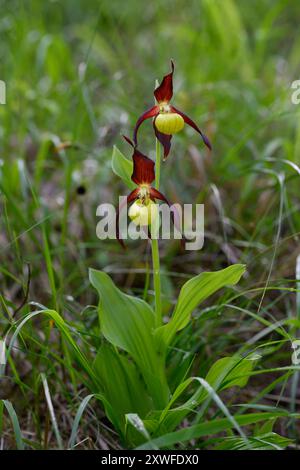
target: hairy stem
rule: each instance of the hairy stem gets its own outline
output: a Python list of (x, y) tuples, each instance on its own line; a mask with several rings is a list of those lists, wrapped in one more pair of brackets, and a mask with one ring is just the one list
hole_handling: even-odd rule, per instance
[[(159, 247), (158, 243), (158, 239), (153, 238), (151, 242), (152, 253), (153, 273), (153, 277), (155, 296), (155, 323), (156, 327), (162, 326), (162, 313), (161, 290), (160, 267)], [(156, 138), (156, 171), (155, 186), (157, 190), (159, 190), (160, 176), (161, 154), (161, 149), (159, 141)]]

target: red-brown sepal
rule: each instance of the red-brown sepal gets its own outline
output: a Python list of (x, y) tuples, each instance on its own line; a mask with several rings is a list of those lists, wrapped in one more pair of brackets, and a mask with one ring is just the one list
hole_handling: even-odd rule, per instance
[(172, 60), (171, 61), (171, 71), (169, 74), (165, 75), (160, 85), (155, 89), (154, 94), (155, 98), (158, 103), (165, 102), (167, 102), (166, 103), (170, 101), (173, 95), (173, 82), (174, 64)]
[(149, 158), (137, 149), (133, 143), (127, 136), (123, 135), (124, 139), (133, 147), (134, 151), (132, 156), (133, 160), (133, 172), (131, 178), (132, 181), (138, 185), (145, 184), (150, 184), (154, 181), (155, 177), (155, 163)]

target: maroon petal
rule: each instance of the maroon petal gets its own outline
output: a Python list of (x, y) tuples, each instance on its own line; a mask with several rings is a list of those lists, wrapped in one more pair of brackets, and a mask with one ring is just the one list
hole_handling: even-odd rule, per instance
[(155, 173), (154, 168), (155, 168), (155, 164), (152, 160), (142, 153), (135, 147), (133, 143), (127, 136), (123, 135), (124, 139), (133, 147), (134, 151), (132, 156), (133, 160), (133, 173), (131, 177), (131, 180), (138, 185), (145, 184), (150, 184), (154, 181), (155, 177)]
[(173, 106), (171, 106), (171, 110), (176, 113), (180, 115), (184, 120), (184, 121), (198, 132), (201, 136), (206, 146), (211, 150), (212, 150), (212, 148), (209, 140), (202, 132), (199, 128), (194, 121), (193, 121), (185, 114), (177, 109)]
[(138, 197), (139, 192), (139, 188), (137, 188), (131, 192), (121, 204), (117, 209), (116, 214), (116, 237), (119, 242), (124, 249), (125, 245), (123, 239), (120, 238), (119, 223), (119, 219), (120, 213), (128, 203), (135, 201)]
[(137, 145), (137, 133), (139, 128), (143, 121), (152, 117), (156, 116), (159, 112), (159, 106), (156, 105), (149, 109), (140, 116), (137, 121), (134, 129), (133, 140), (134, 140), (134, 144)]
[(172, 135), (162, 134), (164, 133), (159, 132), (155, 125), (155, 124), (156, 116), (153, 122), (153, 126), (156, 137), (162, 145), (164, 149), (164, 160), (166, 159), (170, 151), (171, 145), (171, 141)]
[(166, 197), (156, 189), (152, 187), (150, 189), (150, 198), (153, 200), (157, 199), (161, 200), (165, 202), (170, 206), (170, 204)]
[(165, 76), (164, 77), (160, 85), (155, 89), (154, 93), (156, 100), (158, 103), (165, 102), (169, 102), (171, 99), (173, 95), (173, 82), (174, 64), (172, 60), (171, 61), (171, 72)]

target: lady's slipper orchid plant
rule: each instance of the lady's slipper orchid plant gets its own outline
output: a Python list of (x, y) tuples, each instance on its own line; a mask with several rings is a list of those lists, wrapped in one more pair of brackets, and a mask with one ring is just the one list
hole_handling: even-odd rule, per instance
[(126, 198), (123, 204), (121, 204), (116, 216), (116, 236), (121, 245), (124, 247), (124, 243), (120, 236), (119, 225), (119, 219), (120, 211), (127, 204), (134, 203), (130, 206), (128, 214), (131, 219), (136, 225), (147, 226), (154, 222), (154, 217), (157, 217), (157, 208), (155, 203), (155, 199), (163, 201), (170, 206), (170, 203), (164, 195), (152, 186), (152, 184), (155, 179), (155, 163), (149, 158), (137, 149), (131, 140), (127, 137), (123, 136), (126, 141), (133, 147), (133, 153), (132, 157), (133, 161), (133, 171), (131, 179), (137, 186)]
[[(120, 210), (130, 205), (127, 215), (151, 237), (149, 226), (153, 235), (151, 241), (153, 285), (154, 301), (148, 302), (148, 280), (145, 281), (145, 299), (120, 291), (106, 272), (90, 269), (90, 281), (99, 293), (99, 317), (101, 334), (106, 340), (101, 343), (91, 371), (88, 362), (83, 362), (96, 384), (93, 388), (93, 393), (86, 400), (93, 396), (102, 401), (107, 415), (124, 440), (131, 447), (135, 448), (166, 433), (172, 433), (190, 413), (221, 390), (231, 385), (244, 386), (252, 370), (253, 362), (238, 356), (224, 357), (210, 367), (205, 378), (188, 376), (194, 357), (193, 353), (187, 360), (185, 351), (172, 348), (178, 332), (188, 325), (193, 311), (201, 302), (224, 286), (237, 284), (245, 269), (243, 265), (230, 266), (221, 271), (202, 273), (188, 280), (182, 287), (173, 312), (168, 321), (164, 321), (166, 311), (163, 301), (158, 238), (155, 233), (160, 221), (156, 201), (160, 200), (170, 205), (167, 199), (160, 191), (160, 169), (161, 153), (160, 142), (168, 155), (172, 134), (181, 130), (186, 121), (200, 133), (206, 145), (211, 146), (194, 122), (169, 104), (172, 94), (172, 78), (174, 67), (172, 62), (172, 72), (166, 76), (155, 92), (157, 104), (140, 118), (135, 129), (133, 141), (124, 136), (125, 140), (133, 147), (132, 166), (118, 150), (119, 165), (112, 165), (113, 171), (128, 185), (130, 179), (136, 186), (119, 206), (116, 218), (116, 234), (120, 244), (124, 246), (119, 227)], [(149, 117), (154, 117), (154, 128), (156, 136), (156, 158), (155, 163), (137, 148), (136, 133), (141, 122)], [(175, 216), (176, 206), (173, 204), (171, 212), (173, 225), (177, 226)], [(95, 388), (100, 393), (94, 395)], [(81, 413), (82, 404), (77, 416)]]
[(211, 150), (211, 145), (209, 140), (199, 128), (195, 122), (185, 114), (170, 104), (173, 94), (173, 84), (174, 62), (171, 60), (171, 72), (164, 77), (161, 83), (154, 91), (156, 103), (155, 105), (143, 113), (137, 120), (134, 130), (134, 135), (133, 139), (136, 146), (137, 144), (137, 136), (138, 130), (143, 121), (150, 118), (154, 118), (153, 122), (153, 126), (156, 137), (163, 146), (164, 148), (164, 160), (168, 156), (171, 146), (171, 141), (172, 135), (182, 130), (184, 126), (184, 123), (188, 124), (200, 134), (206, 146)]

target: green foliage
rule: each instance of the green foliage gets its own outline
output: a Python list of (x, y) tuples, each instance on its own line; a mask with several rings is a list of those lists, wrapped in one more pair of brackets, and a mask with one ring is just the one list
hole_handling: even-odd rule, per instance
[(254, 364), (254, 360), (246, 358), (244, 359), (237, 357), (234, 356), (230, 357), (225, 357), (219, 360), (213, 364), (208, 373), (206, 377), (207, 382), (211, 384), (215, 389), (222, 390), (234, 386), (244, 387), (246, 385)]
[[(1, 80), (7, 83), (7, 105), (0, 105), (0, 259), (0, 339), (12, 340), (6, 364), (0, 372), (0, 407), (0, 431), (3, 448), (51, 449), (58, 446), (41, 379), (41, 371), (45, 374), (63, 445), (73, 448), (140, 446), (151, 448), (217, 448), (219, 444), (248, 448), (259, 445), (252, 438), (266, 435), (269, 447), (276, 432), (299, 448), (297, 393), (299, 386), (299, 368), (291, 365), (290, 338), (299, 338), (299, 276), (296, 272), (300, 228), (299, 203), (300, 107), (291, 103), (291, 81), (299, 79), (298, 2), (283, 0), (191, 0), (158, 0), (151, 2), (115, 0), (87, 0), (52, 2), (10, 0), (1, 2), (0, 33)], [(152, 104), (154, 82), (168, 70), (170, 56), (175, 60), (174, 105), (186, 112), (208, 133), (214, 148), (209, 157), (195, 132), (187, 128), (173, 139), (172, 153), (161, 169), (164, 191), (173, 201), (205, 203), (205, 245), (203, 251), (183, 255), (176, 243), (162, 244), (163, 258), (163, 315), (173, 321), (172, 329), (166, 325), (160, 331), (153, 331), (155, 356), (164, 355), (162, 370), (168, 382), (169, 393), (160, 410), (153, 404), (152, 393), (131, 353), (104, 338), (94, 307), (99, 299), (87, 280), (87, 267), (94, 266), (109, 273), (124, 294), (134, 294), (153, 306), (149, 256), (142, 246), (123, 254), (114, 241), (99, 242), (95, 234), (97, 204), (114, 200), (122, 183), (132, 189), (130, 153), (120, 134), (132, 135), (132, 128), (141, 110)], [(177, 293), (184, 279), (190, 279), (195, 273), (218, 270), (233, 263), (247, 264), (248, 272), (238, 289), (227, 289), (196, 305), (192, 323), (190, 313), (174, 322)], [(140, 141), (146, 154), (153, 158), (152, 123), (149, 119), (141, 128)], [(118, 409), (116, 388), (108, 381), (115, 374), (108, 368), (111, 362), (119, 372), (116, 378), (126, 392)], [(226, 409), (220, 407), (198, 378), (213, 386)], [(142, 399), (133, 402), (127, 391), (132, 380)], [(53, 147), (67, 140), (79, 146), (58, 151)], [(246, 382), (248, 373), (252, 376), (245, 393), (239, 391), (237, 381)], [(103, 421), (102, 407), (121, 437)], [(253, 351), (261, 357), (258, 369), (251, 359)], [(187, 405), (193, 396), (198, 400), (196, 407)], [(99, 365), (100, 352), (108, 359)], [(241, 427), (247, 438), (241, 436), (235, 424)], [(85, 190), (84, 196), (76, 191), (81, 185)], [(114, 156), (111, 164), (111, 148), (115, 143)], [(168, 345), (161, 343), (166, 331)], [(117, 183), (111, 167), (122, 181)]]
[(7, 400), (0, 400), (0, 434), (2, 433), (3, 429), (3, 416), (4, 408), (5, 408), (11, 420), (13, 428), (16, 445), (17, 450), (23, 450), (25, 446), (24, 445), (23, 439), (22, 435), (18, 418), (15, 410), (11, 402)]
[(118, 148), (115, 145), (113, 149), (112, 160), (112, 169), (115, 174), (121, 178), (125, 185), (131, 189), (133, 189), (137, 186), (131, 181), (131, 176), (133, 172), (133, 165), (132, 161), (126, 158)]
[[(163, 436), (152, 439), (144, 444), (138, 446), (138, 449), (169, 448), (180, 441), (181, 443), (195, 439), (200, 439), (204, 437), (215, 435), (224, 431), (230, 430), (233, 428), (233, 424), (231, 420), (227, 418), (223, 418), (221, 419), (215, 419), (204, 422), (172, 432), (164, 434)], [(251, 425), (256, 423), (269, 420), (270, 418), (287, 416), (287, 413), (277, 411), (270, 413), (265, 412), (263, 413), (253, 413), (235, 416), (235, 421), (241, 426)], [(220, 440), (223, 441), (223, 436)]]
[[(123, 294), (114, 284), (108, 274), (90, 269), (90, 281), (97, 290), (100, 298), (99, 307), (99, 319), (101, 332), (108, 342), (117, 349), (113, 349), (107, 345), (102, 345), (95, 360), (94, 369), (102, 386), (102, 391), (109, 406), (106, 410), (108, 416), (115, 425), (131, 443), (136, 443), (132, 428), (134, 428), (136, 437), (139, 440), (149, 434), (155, 436), (171, 431), (195, 408), (211, 395), (210, 389), (214, 392), (211, 398), (215, 399), (215, 393), (233, 386), (245, 387), (255, 361), (236, 356), (223, 358), (213, 364), (206, 376), (205, 381), (210, 388), (205, 388), (201, 379), (192, 377), (181, 382), (171, 396), (170, 394), (167, 379), (166, 351), (175, 333), (186, 326), (192, 312), (199, 303), (224, 286), (237, 283), (246, 268), (241, 265), (234, 265), (215, 273), (204, 273), (186, 282), (182, 288), (173, 316), (166, 326), (155, 329), (154, 320), (154, 313), (149, 305), (141, 299)], [(196, 389), (189, 398), (185, 399), (187, 390), (195, 381), (198, 382)], [(163, 351), (161, 347), (162, 338), (157, 334), (169, 327), (167, 334), (163, 336), (164, 346)], [(129, 433), (125, 432), (126, 416), (130, 416)], [(128, 358), (117, 351), (127, 351)], [(179, 400), (183, 401), (180, 405), (174, 406)]]
[(154, 314), (149, 305), (141, 299), (123, 294), (113, 283), (109, 276), (101, 271), (90, 270), (90, 279), (92, 284), (97, 290), (100, 296), (99, 313), (100, 324), (101, 330), (106, 339), (116, 346), (128, 352), (139, 368), (156, 407), (161, 408), (165, 405), (168, 398), (168, 388), (164, 372), (164, 362), (163, 357), (158, 354), (155, 346), (155, 342), (153, 334), (154, 324)]
[(191, 314), (196, 307), (203, 301), (221, 288), (227, 285), (233, 285), (237, 283), (245, 270), (245, 266), (237, 264), (214, 273), (203, 273), (191, 279), (185, 283), (181, 289), (175, 310), (169, 323), (159, 328), (156, 335), (167, 345), (168, 345), (176, 333), (187, 325), (190, 319)]
[[(186, 416), (208, 398), (213, 398), (213, 394), (210, 394), (197, 377), (190, 377), (181, 383), (174, 392), (167, 406), (160, 415), (158, 419), (158, 429), (168, 432), (174, 429), (183, 419)], [(220, 359), (211, 366), (205, 378), (205, 382), (216, 392), (235, 386), (244, 387), (247, 383), (248, 379), (253, 367), (253, 361), (234, 356)], [(196, 390), (186, 401), (175, 407), (174, 405), (186, 394), (186, 390), (196, 382)]]
[(135, 364), (129, 360), (126, 356), (120, 354), (118, 351), (107, 344), (103, 344), (98, 352), (93, 366), (96, 373), (100, 380), (104, 396), (106, 397), (109, 404), (109, 409), (105, 408), (108, 416), (117, 429), (124, 433), (125, 427), (125, 416), (129, 413), (135, 413), (144, 418), (153, 406), (152, 400), (146, 390), (145, 385)]
[(247, 450), (250, 446), (251, 450), (284, 450), (287, 446), (293, 442), (292, 440), (284, 437), (272, 432), (253, 437), (250, 437), (248, 442), (241, 438), (231, 436), (223, 438), (223, 441), (216, 446), (216, 450)]

